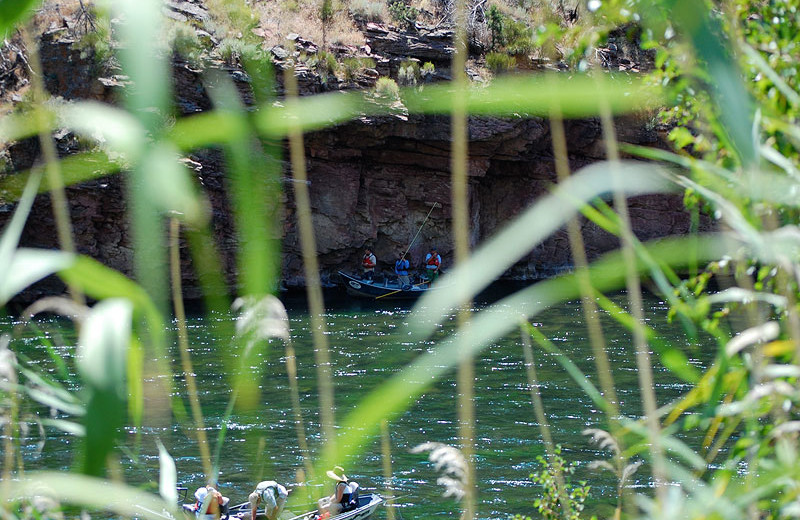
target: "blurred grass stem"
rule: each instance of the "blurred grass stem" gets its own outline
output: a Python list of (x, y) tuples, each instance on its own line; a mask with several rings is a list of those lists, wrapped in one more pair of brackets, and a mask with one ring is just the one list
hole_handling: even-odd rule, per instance
[(554, 476), (558, 492), (559, 500), (565, 520), (572, 518), (570, 504), (566, 490), (566, 484), (563, 473), (556, 464), (556, 452), (548, 421), (544, 411), (544, 407), (539, 389), (539, 384), (531, 341), (530, 324), (525, 321), (520, 327), (526, 371), (531, 395), (531, 400), (545, 447), (546, 455), (551, 467), (556, 469)]
[[(392, 469), (391, 440), (390, 431), (388, 425), (388, 421), (382, 419), (381, 424), (381, 438), (382, 460), (384, 479), (384, 492), (386, 496), (392, 496)], [(386, 520), (394, 520), (395, 514), (393, 506), (386, 508)]]
[[(598, 318), (598, 308), (594, 298), (594, 292), (588, 272), (588, 261), (578, 218), (577, 216), (570, 219), (567, 225), (569, 240), (576, 278), (580, 288), (582, 308), (595, 361), (596, 367), (601, 388), (613, 410), (609, 420), (610, 428), (614, 431), (616, 419), (619, 414), (617, 397), (611, 368), (605, 348), (605, 340), (601, 324)], [(562, 114), (558, 107), (554, 107), (551, 112), (550, 119), (556, 173), (559, 183), (565, 182), (571, 175), (568, 156), (567, 144)]]
[(289, 383), (293, 412), (295, 416), (295, 426), (298, 442), (303, 458), (303, 463), (305, 470), (304, 477), (313, 480), (314, 476), (313, 466), (310, 459), (310, 453), (306, 439), (306, 435), (302, 413), (297, 375), (297, 369), (295, 349), (291, 341), (285, 341), (285, 347), (287, 374)]
[[(468, 83), (465, 70), (467, 54), (467, 7), (466, 0), (455, 0), (455, 53), (452, 63), (453, 87), (453, 105), (451, 115), (451, 138), (452, 142), (451, 165), (451, 190), (455, 255), (455, 265), (466, 263), (469, 257), (469, 217), (468, 172), (469, 168), (467, 95)], [(474, 438), (475, 434), (474, 387), (475, 372), (473, 358), (469, 357), (458, 364), (457, 381), (459, 430), (462, 444), (462, 451), (467, 463), (462, 518), (468, 520), (474, 518), (476, 511), (476, 480), (474, 464)], [(457, 321), (460, 334), (469, 326), (471, 302), (462, 302), (458, 312)]]
[(172, 282), (172, 295), (174, 310), (178, 328), (178, 343), (181, 362), (186, 381), (188, 397), (195, 426), (195, 430), (206, 482), (210, 482), (213, 477), (211, 460), (201, 407), (199, 401), (197, 388), (189, 350), (189, 344), (182, 290), (179, 241), (180, 235), (180, 223), (178, 219), (173, 217), (170, 221), (170, 267)]
[[(328, 342), (325, 331), (324, 308), (312, 218), (304, 151), (303, 135), (298, 125), (291, 125), (288, 135), (292, 173), (295, 191), (296, 207), (307, 292), (309, 302), (310, 318), (319, 385), (321, 426), (324, 439), (328, 444), (329, 453), (336, 454), (334, 399), (334, 391)], [(284, 69), (284, 81), (286, 92), (286, 104), (291, 107), (298, 95), (298, 89), (294, 66)]]
[(637, 371), (646, 423), (650, 434), (651, 452), (657, 499), (662, 506), (666, 506), (666, 465), (660, 439), (661, 433), (656, 401), (650, 356), (644, 326), (644, 318), (641, 285), (636, 265), (635, 238), (633, 234), (626, 199), (621, 188), (623, 181), (619, 168), (620, 161), (613, 119), (611, 112), (606, 102), (602, 102), (600, 113), (602, 129), (606, 148), (607, 159), (611, 164), (614, 206), (620, 217), (620, 227), (622, 246), (622, 252), (626, 274), (626, 288), (631, 314), (634, 319), (633, 338), (636, 354)]

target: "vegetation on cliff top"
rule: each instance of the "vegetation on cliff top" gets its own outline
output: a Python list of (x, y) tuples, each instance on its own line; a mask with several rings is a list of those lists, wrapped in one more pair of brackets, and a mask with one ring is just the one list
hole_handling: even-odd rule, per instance
[[(114, 3), (116, 58), (131, 84), (121, 108), (80, 101), (53, 109), (42, 85), (34, 38), (22, 29), (31, 74), (29, 112), (0, 119), (1, 142), (37, 137), (42, 151), (41, 165), (3, 180), (4, 197), (18, 201), (0, 243), (0, 305), (41, 277), (55, 273), (69, 286), (71, 298), (41, 302), (29, 312), (45, 309), (74, 317), (79, 334), (81, 392), (74, 392), (55, 376), (39, 373), (15, 353), (16, 336), (6, 333), (0, 342), (0, 387), (4, 450), (1, 496), (5, 517), (54, 518), (65, 503), (132, 516), (134, 502), (152, 511), (175, 510), (175, 477), (170, 455), (161, 449), (160, 496), (126, 486), (115, 462), (116, 441), (124, 425), (143, 425), (145, 385), (163, 385), (161, 395), (173, 395), (163, 352), (168, 342), (177, 341), (183, 353), (182, 371), (191, 413), (176, 399), (169, 414), (191, 423), (207, 478), (214, 476), (223, 434), (212, 456), (197, 401), (186, 342), (176, 246), (182, 232), (205, 286), (208, 309), (224, 319), (219, 342), (237, 349), (245, 363), (273, 337), (292, 345), (281, 303), (269, 295), (275, 283), (278, 247), (265, 223), (276, 226), (277, 182), (275, 139), (288, 138), (306, 265), (317, 358), (323, 448), (307, 454), (305, 476), (358, 459), (382, 428), (449, 369), (457, 369), (463, 517), (476, 517), (472, 356), (501, 336), (517, 333), (531, 371), (527, 383), (547, 450), (546, 469), (535, 478), (545, 487), (535, 503), (544, 517), (571, 519), (581, 516), (586, 486), (572, 486), (538, 399), (533, 345), (557, 359), (601, 412), (603, 422), (587, 432), (612, 454), (604, 466), (619, 477), (617, 517), (794, 519), (800, 510), (800, 427), (800, 232), (797, 228), (800, 130), (798, 116), (796, 1), (590, 0), (580, 12), (615, 29), (635, 21), (643, 46), (657, 46), (654, 73), (638, 80), (618, 81), (606, 74), (504, 78), (482, 89), (470, 89), (464, 73), (469, 24), (476, 5), (455, 4), (456, 52), (451, 84), (396, 91), (410, 112), (452, 114), (454, 230), (458, 263), (448, 275), (455, 290), (427, 293), (410, 321), (412, 338), (427, 338), (457, 310), (458, 333), (443, 339), (365, 398), (359, 407), (338, 420), (333, 414), (334, 395), (315, 260), (302, 148), (302, 132), (387, 109), (358, 95), (298, 97), (293, 73), (285, 76), (287, 98), (281, 104), (268, 97), (273, 79), (269, 62), (244, 52), (241, 57), (257, 93), (257, 106), (245, 113), (232, 84), (219, 75), (211, 112), (175, 121), (171, 118), (169, 71), (160, 1), (122, 0)], [(467, 250), (466, 186), (467, 142), (465, 121), (468, 113), (505, 115), (521, 112), (550, 117), (559, 185), (473, 253)], [(72, 158), (57, 157), (51, 136), (56, 128), (65, 128), (102, 143), (107, 162), (89, 172), (95, 176), (125, 168), (135, 255), (135, 281), (74, 252), (63, 185)], [(225, 291), (202, 190), (177, 158), (187, 150), (214, 145), (225, 150), (238, 238), (241, 299), (231, 306)], [(468, 300), (550, 233), (564, 226), (568, 229), (576, 271), (519, 291), (491, 308), (470, 315)], [(692, 212), (709, 211), (721, 224), (717, 233), (643, 244), (631, 233), (625, 195), (666, 191), (683, 189)], [(589, 379), (529, 321), (549, 304), (571, 298), (582, 298), (596, 365), (596, 379)], [(74, 473), (24, 472), (24, 420), (52, 410), (59, 419), (46, 425), (68, 431), (79, 445)], [(677, 151), (624, 148), (625, 152), (661, 162), (622, 163), (611, 113), (636, 111), (655, 100), (667, 105), (663, 116), (678, 124), (671, 135)], [(636, 357), (642, 404), (641, 417), (621, 416), (597, 312), (608, 314), (631, 329), (631, 356)], [(645, 277), (671, 307), (666, 318), (680, 321), (695, 342), (717, 353), (713, 365), (700, 370), (687, 364), (683, 348), (661, 340), (657, 324), (642, 321), (641, 282)], [(603, 125), (608, 160), (579, 172), (570, 172), (562, 118), (597, 114)], [(60, 251), (18, 248), (20, 234), (45, 176), (59, 226)], [(526, 30), (507, 21), (499, 3), (492, 15), (495, 49), (558, 48), (574, 34), (560, 22), (524, 38)], [(621, 237), (621, 249), (587, 265), (576, 216), (579, 212)], [(682, 399), (658, 408), (650, 374), (656, 361), (694, 386)], [(227, 28), (252, 34), (257, 22), (246, 3), (230, 1), (210, 6)], [(256, 407), (260, 389), (229, 361), (222, 371), (231, 380), (231, 406)], [(13, 33), (25, 23), (35, 2), (0, 2), (0, 31)], [(623, 483), (645, 458), (653, 489), (633, 491)], [(607, 33), (586, 25), (578, 41), (599, 42)], [(628, 307), (618, 308), (602, 294), (625, 289)], [(570, 46), (578, 70), (591, 46)], [(341, 8), (333, 2), (318, 19), (332, 22)], [(173, 313), (179, 325), (177, 339), (166, 336)], [(676, 434), (681, 430), (699, 433), (696, 443)], [(45, 487), (52, 502), (37, 500)], [(233, 313), (244, 316), (233, 331)], [(600, 196), (613, 192), (613, 207)]]

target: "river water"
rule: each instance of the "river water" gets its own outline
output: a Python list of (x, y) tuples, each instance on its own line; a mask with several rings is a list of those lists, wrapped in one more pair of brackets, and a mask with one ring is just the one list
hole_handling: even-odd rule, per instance
[[(507, 518), (515, 513), (536, 516), (533, 501), (539, 494), (529, 475), (541, 468), (535, 457), (545, 453), (527, 384), (521, 341), (517, 333), (490, 346), (475, 359), (476, 457), (480, 518)], [(283, 347), (276, 344), (252, 371), (261, 386), (262, 400), (254, 412), (232, 414), (221, 450), (219, 486), (236, 503), (244, 500), (260, 476), (291, 484), (302, 463), (292, 411)], [(409, 306), (386, 302), (379, 306), (340, 298), (329, 301), (325, 317), (333, 367), (337, 418), (343, 417), (367, 394), (419, 355), (435, 346), (429, 341), (415, 343), (408, 341)], [(394, 495), (403, 495), (396, 503), (399, 518), (458, 518), (458, 503), (442, 496), (444, 489), (436, 483), (437, 473), (424, 454), (413, 454), (408, 450), (426, 440), (458, 445), (455, 375), (453, 371), (423, 394), (413, 406), (390, 423)], [(586, 428), (605, 428), (602, 414), (551, 357), (539, 350), (536, 361), (542, 397), (555, 442), (561, 445), (564, 458), (579, 464), (573, 480), (586, 480), (592, 488), (587, 510), (608, 518), (616, 500), (615, 481), (610, 473), (588, 467), (591, 460), (609, 458), (581, 433)], [(119, 456), (123, 475), (130, 484), (157, 486), (159, 458), (155, 440), (162, 441), (176, 461), (179, 483), (193, 489), (203, 481), (198, 448), (191, 431), (175, 422), (128, 431), (129, 446)], [(209, 438), (216, 439), (230, 396), (230, 383), (220, 369), (222, 351), (228, 347), (213, 334), (219, 320), (198, 314), (189, 319), (191, 352)], [(320, 442), (316, 372), (307, 310), (302, 299), (287, 299), (291, 332), (297, 355), (301, 401), (310, 450), (316, 454)], [(598, 385), (579, 301), (564, 303), (537, 316), (534, 321), (542, 332), (562, 348), (593, 382)], [(636, 364), (630, 334), (606, 316), (602, 320), (609, 356), (623, 411), (632, 417), (641, 414)], [(47, 441), (40, 453), (32, 443), (25, 444), (25, 462), (28, 469), (69, 469), (75, 462), (74, 438), (47, 428)], [(667, 305), (652, 295), (645, 298), (648, 324), (674, 344), (680, 345), (699, 369), (707, 364), (714, 353), (688, 344), (680, 328), (665, 323)], [(384, 488), (380, 441), (377, 437), (357, 462), (344, 470), (364, 488)], [(33, 331), (11, 344), (43, 371), (56, 370)], [(654, 361), (657, 393), (660, 405), (676, 398), (689, 388)], [(58, 320), (39, 323), (57, 351), (68, 359), (72, 359), (74, 339)], [(632, 485), (647, 493), (648, 475), (643, 470)], [(176, 390), (185, 401), (181, 373), (175, 375)], [(172, 349), (174, 371), (181, 372), (177, 347)], [(14, 322), (6, 317), (0, 327), (7, 330)], [(454, 325), (448, 322), (439, 333), (446, 334)], [(624, 307), (624, 294), (612, 299)], [(478, 302), (475, 310), (485, 307), (486, 302)], [(133, 447), (137, 432), (141, 443)]]

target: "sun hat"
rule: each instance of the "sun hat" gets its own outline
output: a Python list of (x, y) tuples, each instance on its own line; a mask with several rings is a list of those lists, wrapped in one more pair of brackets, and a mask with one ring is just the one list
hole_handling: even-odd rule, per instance
[[(330, 478), (339, 481), (347, 482), (348, 480), (347, 476), (343, 473), (343, 468), (339, 466), (335, 466), (333, 470), (328, 470), (326, 474)], [(340, 473), (340, 475), (335, 472), (334, 470), (338, 470)]]
[(208, 489), (204, 486), (199, 488), (198, 488), (194, 494), (194, 496), (198, 502), (203, 502), (208, 493)]

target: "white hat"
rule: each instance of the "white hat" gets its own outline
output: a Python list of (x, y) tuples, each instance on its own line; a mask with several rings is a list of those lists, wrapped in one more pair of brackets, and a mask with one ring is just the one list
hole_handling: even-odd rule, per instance
[(194, 498), (195, 497), (197, 501), (202, 503), (206, 497), (208, 493), (208, 489), (204, 486), (199, 488), (198, 488), (194, 494)]
[[(335, 480), (343, 482), (348, 482), (348, 478), (343, 472), (343, 468), (339, 466), (335, 466), (333, 470), (327, 470), (327, 476)], [(340, 473), (340, 475), (335, 472), (334, 470), (338, 470)]]

